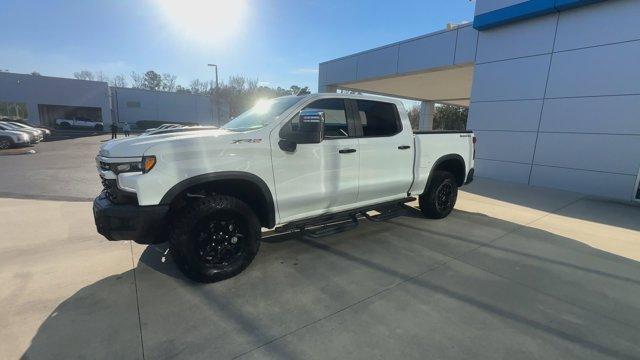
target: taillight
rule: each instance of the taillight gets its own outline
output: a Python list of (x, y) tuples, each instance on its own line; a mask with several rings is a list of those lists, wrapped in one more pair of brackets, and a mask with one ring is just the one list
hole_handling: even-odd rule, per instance
[(473, 158), (475, 161), (476, 153), (476, 147), (477, 139), (475, 135), (474, 134), (472, 139), (473, 147)]

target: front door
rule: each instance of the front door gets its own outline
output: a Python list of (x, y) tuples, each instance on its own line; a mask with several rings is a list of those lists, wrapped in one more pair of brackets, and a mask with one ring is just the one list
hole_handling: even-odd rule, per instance
[[(355, 203), (357, 199), (359, 156), (357, 139), (353, 137), (353, 121), (348, 114), (345, 99), (338, 98), (319, 99), (305, 106), (303, 110), (321, 111), (325, 113), (324, 139), (318, 144), (298, 144), (294, 152), (283, 151), (278, 145), (279, 138), (277, 130), (272, 133), (271, 142), (276, 194), (281, 223), (315, 216), (330, 212), (338, 211)], [(290, 121), (295, 125), (298, 119), (297, 113)]]

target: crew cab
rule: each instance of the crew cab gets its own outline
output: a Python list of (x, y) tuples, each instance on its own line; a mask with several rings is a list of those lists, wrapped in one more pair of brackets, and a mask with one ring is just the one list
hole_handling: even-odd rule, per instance
[(181, 132), (108, 141), (101, 146), (95, 161), (105, 190), (94, 200), (93, 211), (98, 232), (110, 240), (132, 240), (145, 244), (168, 241), (174, 261), (189, 278), (203, 282), (214, 282), (236, 275), (247, 267), (258, 251), (262, 228), (291, 229), (333, 221), (341, 217), (351, 217), (392, 204), (402, 204), (419, 198), (420, 209), (428, 218), (445, 218), (452, 210), (456, 201), (458, 188), (473, 180), (475, 138), (472, 132), (413, 132), (402, 102), (386, 98), (331, 93), (302, 96), (287, 96), (258, 102), (254, 107), (218, 129)]
[(55, 120), (55, 124), (59, 127), (63, 129), (73, 128), (86, 129), (90, 129), (98, 131), (102, 131), (104, 128), (103, 122), (91, 120), (91, 119), (80, 117), (74, 117), (69, 119), (63, 118), (59, 118)]

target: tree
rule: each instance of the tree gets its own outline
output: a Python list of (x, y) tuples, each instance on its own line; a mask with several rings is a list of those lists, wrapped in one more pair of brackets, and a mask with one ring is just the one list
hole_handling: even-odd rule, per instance
[(97, 81), (108, 82), (110, 81), (109, 77), (105, 75), (102, 71), (98, 71), (94, 73), (96, 82)]
[(443, 104), (436, 107), (433, 122), (433, 129), (442, 130), (464, 130), (466, 129), (468, 114), (468, 108)]
[(181, 85), (177, 85), (175, 91), (178, 93), (191, 93), (190, 89), (186, 88)]
[(132, 83), (132, 88), (136, 88), (141, 89), (143, 88), (143, 79), (142, 75), (139, 74), (134, 71), (133, 70), (130, 74), (130, 76)]
[(148, 70), (144, 75), (142, 79), (142, 88), (150, 90), (161, 90), (163, 86), (163, 79), (161, 75), (152, 70)]
[(33, 71), (32, 70), (31, 75), (36, 76), (41, 76), (41, 75), (40, 73), (36, 71)]
[(204, 94), (208, 92), (210, 88), (210, 83), (205, 81), (202, 81), (198, 79), (197, 79), (190, 81), (189, 89), (191, 93), (198, 94)]
[(163, 91), (167, 91), (172, 92), (176, 89), (176, 81), (177, 77), (178, 76), (167, 73), (163, 73), (162, 76), (162, 84), (161, 88)]
[(296, 85), (292, 85), (289, 90), (290, 94), (293, 95), (305, 95), (310, 94), (308, 87), (302, 87), (302, 88)]
[(407, 112), (412, 128), (412, 129), (416, 130), (419, 129), (420, 105), (414, 105), (414, 106), (410, 108)]
[(95, 80), (95, 78), (94, 74), (90, 71), (86, 70), (81, 70), (83, 71), (75, 72), (74, 71), (73, 75), (76, 79), (83, 80)]
[(128, 87), (128, 84), (126, 78), (123, 76), (125, 75), (117, 75), (113, 77), (109, 83), (110, 86), (117, 87)]

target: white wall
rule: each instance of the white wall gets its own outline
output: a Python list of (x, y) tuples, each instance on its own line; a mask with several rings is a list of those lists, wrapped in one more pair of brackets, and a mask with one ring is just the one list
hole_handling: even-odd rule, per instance
[(27, 104), (28, 116), (28, 121), (35, 125), (40, 124), (38, 104), (49, 105), (58, 105), (100, 108), (105, 127), (109, 125), (111, 120), (108, 83), (93, 81), (84, 81), (71, 79), (0, 72), (0, 101), (7, 102), (22, 102)]
[[(640, 0), (614, 0), (586, 6), (483, 31), (479, 33), (468, 128), (478, 130), (477, 175), (571, 190), (627, 200), (634, 196), (636, 179), (640, 166), (640, 29), (637, 20), (640, 16)], [(485, 12), (508, 1), (485, 1), (479, 13)]]
[(341, 58), (321, 63), (319, 67), (319, 92), (324, 92), (338, 85), (358, 81), (363, 81), (391, 76), (400, 75), (471, 64), (475, 57), (478, 32), (469, 24), (450, 30), (444, 30), (366, 51)]
[[(209, 96), (199, 95), (125, 88), (111, 88), (116, 117), (121, 122), (127, 122), (131, 124), (144, 120), (206, 124), (211, 125), (218, 125), (217, 112)], [(221, 119), (226, 119), (228, 113), (226, 104), (220, 102), (220, 110)], [(131, 107), (128, 102), (138, 102), (140, 107)]]

